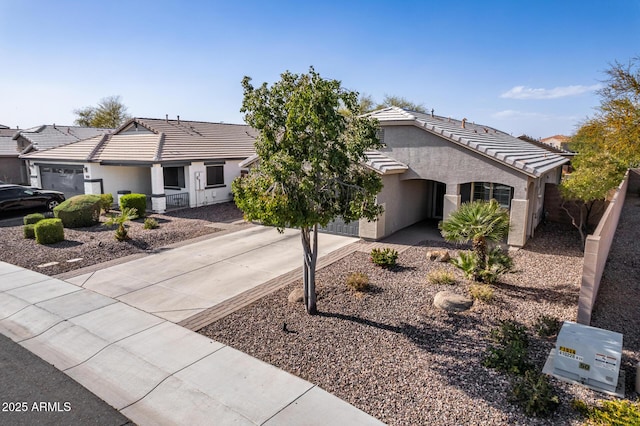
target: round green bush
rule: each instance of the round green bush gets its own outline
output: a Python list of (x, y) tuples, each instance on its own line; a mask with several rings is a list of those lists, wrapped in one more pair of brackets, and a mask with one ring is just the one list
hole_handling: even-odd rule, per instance
[(34, 214), (29, 214), (23, 217), (23, 224), (25, 225), (34, 224), (40, 221), (41, 220), (45, 219), (44, 215), (40, 213), (32, 213)]
[(101, 202), (101, 207), (104, 212), (108, 212), (111, 208), (114, 202), (114, 198), (112, 194), (110, 193), (100, 194)]
[(89, 227), (97, 224), (99, 220), (102, 203), (100, 196), (87, 194), (88, 195), (80, 195), (72, 197), (60, 204), (54, 208), (54, 216), (62, 220), (64, 227), (69, 228)]
[(23, 234), (25, 239), (34, 239), (35, 237), (35, 229), (34, 231), (35, 225), (36, 224), (33, 223), (24, 225), (23, 230)]
[(53, 244), (64, 240), (64, 229), (62, 220), (53, 218), (54, 219), (45, 219), (38, 222), (34, 227), (35, 239), (38, 244)]
[(155, 229), (159, 228), (159, 225), (156, 219), (150, 217), (145, 219), (143, 228), (146, 230)]
[(144, 217), (146, 213), (146, 207), (147, 203), (145, 194), (131, 193), (133, 194), (127, 194), (120, 197), (120, 209), (131, 208), (135, 208), (137, 213), (137, 217)]

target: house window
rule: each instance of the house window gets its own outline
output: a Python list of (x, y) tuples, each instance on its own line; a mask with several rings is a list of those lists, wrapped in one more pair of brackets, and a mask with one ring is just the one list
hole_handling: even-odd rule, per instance
[(224, 186), (224, 165), (213, 165), (211, 166), (207, 166), (207, 180), (206, 187), (219, 186)]
[(184, 167), (163, 167), (164, 183), (164, 188), (185, 188), (185, 182)]
[(487, 201), (494, 199), (503, 207), (509, 209), (513, 191), (510, 186), (495, 183), (485, 182), (473, 182), (473, 200), (482, 200)]

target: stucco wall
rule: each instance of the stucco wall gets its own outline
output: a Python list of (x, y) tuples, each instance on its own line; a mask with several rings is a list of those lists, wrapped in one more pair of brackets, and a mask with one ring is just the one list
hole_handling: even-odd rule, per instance
[(391, 234), (403, 228), (425, 219), (428, 215), (428, 209), (431, 205), (430, 200), (429, 182), (422, 180), (400, 180), (401, 174), (382, 176), (383, 188), (377, 197), (377, 202), (384, 207), (385, 212), (378, 222), (367, 223), (366, 221), (360, 221), (360, 237), (378, 239)]
[(26, 169), (24, 165), (23, 161), (16, 157), (0, 157), (0, 180), (8, 183), (19, 184), (27, 183), (29, 181), (26, 175)]
[[(229, 160), (224, 163), (224, 186), (220, 186), (213, 188), (206, 188), (206, 166), (204, 162), (192, 163), (192, 165), (185, 168), (185, 179), (190, 195), (190, 206), (194, 207), (211, 204), (225, 202), (232, 200), (231, 189), (231, 183), (236, 177), (240, 176), (240, 168), (238, 164), (241, 160)], [(198, 183), (197, 176), (200, 176), (200, 183)]]
[[(460, 185), (476, 182), (489, 182), (507, 185), (513, 188), (513, 196), (510, 215), (511, 229), (508, 241), (509, 245), (522, 246), (533, 233), (534, 229), (542, 219), (544, 195), (544, 183), (558, 181), (560, 170), (554, 170), (539, 178), (533, 178), (481, 154), (460, 146), (431, 133), (413, 126), (395, 125), (384, 127), (384, 147), (381, 151), (408, 166), (409, 170), (398, 177), (400, 182), (411, 182), (415, 179), (423, 179), (442, 182), (448, 186), (444, 209), (445, 217), (460, 204), (460, 196), (451, 190), (459, 191)], [(401, 208), (397, 210), (387, 208), (385, 235), (390, 233), (388, 228), (395, 230), (408, 225), (410, 221), (405, 219), (406, 212)], [(401, 205), (408, 202), (417, 203), (415, 191), (402, 191), (400, 186), (391, 190), (395, 205)]]
[(146, 166), (135, 167), (131, 166), (108, 166), (91, 163), (84, 165), (88, 169), (85, 172), (85, 179), (102, 179), (103, 183), (104, 193), (110, 193), (114, 196), (114, 200), (117, 199), (117, 192), (120, 190), (129, 190), (133, 193), (151, 194), (151, 179), (150, 168)]
[(512, 169), (462, 147), (457, 146), (450, 142), (428, 132), (412, 126), (393, 126), (384, 128), (384, 141), (386, 148), (380, 150), (391, 157), (408, 165), (410, 169), (402, 175), (402, 179), (426, 179), (438, 181), (451, 185), (462, 184), (472, 182), (490, 182), (504, 184), (514, 188), (514, 198), (521, 199), (526, 199), (527, 184), (527, 176)]

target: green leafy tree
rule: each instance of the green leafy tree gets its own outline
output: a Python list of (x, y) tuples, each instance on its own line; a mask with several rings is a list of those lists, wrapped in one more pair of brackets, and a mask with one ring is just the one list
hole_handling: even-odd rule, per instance
[[(640, 166), (640, 56), (632, 59), (626, 65), (615, 61), (605, 73), (609, 77), (603, 81), (604, 85), (598, 92), (601, 102), (595, 115), (584, 122), (569, 142), (570, 148), (578, 153), (571, 162), (575, 170), (564, 179), (559, 188), (564, 200), (562, 206), (572, 219), (572, 224), (579, 230), (583, 245), (589, 230), (589, 220), (603, 204), (609, 192), (619, 185), (627, 168)], [(575, 209), (567, 208), (572, 204), (576, 205)]]
[[(266, 225), (277, 227), (280, 232), (286, 227), (296, 227), (300, 229), (303, 252), (304, 303), (308, 314), (316, 314), (315, 273), (318, 245), (318, 226), (324, 226), (337, 217), (341, 217), (348, 222), (364, 218), (374, 220), (382, 211), (381, 206), (376, 205), (375, 196), (383, 188), (379, 176), (362, 165), (365, 151), (378, 148), (381, 144), (376, 136), (378, 126), (376, 120), (358, 115), (358, 93), (342, 89), (340, 81), (323, 79), (312, 67), (307, 74), (296, 75), (287, 71), (281, 75), (281, 80), (268, 87), (265, 83), (255, 89), (248, 76), (243, 79), (244, 98), (241, 111), (247, 124), (258, 130), (255, 148), (260, 160), (247, 176), (235, 179), (232, 186), (236, 203), (248, 220), (257, 220)], [(350, 113), (344, 114), (339, 111), (344, 108)]]
[(423, 113), (427, 113), (425, 106), (422, 104), (417, 104), (403, 97), (391, 95), (385, 95), (382, 103), (378, 104), (374, 109), (378, 109), (392, 106), (396, 106), (405, 109)]
[[(417, 104), (399, 96), (387, 95), (386, 94), (381, 104), (376, 102), (371, 95), (361, 94), (358, 99), (359, 108), (360, 114), (371, 112), (375, 110), (392, 106), (395, 106), (409, 110), (425, 113), (427, 112), (423, 104)], [(345, 109), (341, 109), (341, 113), (348, 113)]]
[(131, 117), (127, 113), (127, 107), (121, 101), (120, 96), (112, 96), (101, 99), (96, 107), (90, 106), (74, 110), (74, 113), (79, 117), (75, 120), (75, 124), (85, 127), (110, 128), (117, 128)]
[(640, 163), (640, 56), (630, 60), (626, 66), (616, 61), (606, 72), (608, 78), (603, 82), (605, 86), (597, 92), (601, 98), (601, 102), (594, 117), (587, 120), (578, 130), (569, 143), (572, 149), (579, 153), (578, 157), (582, 156), (586, 157), (596, 153), (604, 152), (624, 162), (630, 167), (637, 167)]
[[(575, 170), (564, 178), (559, 188), (563, 198), (562, 207), (572, 220), (572, 225), (579, 231), (583, 246), (590, 230), (589, 226), (590, 218), (605, 206), (604, 201), (611, 190), (619, 185), (627, 167), (623, 161), (605, 152), (601, 152), (577, 158)], [(575, 206), (572, 210), (571, 205)]]
[(439, 227), (443, 236), (447, 241), (463, 243), (471, 241), (474, 255), (474, 259), (472, 277), (477, 281), (484, 281), (483, 271), (492, 270), (492, 265), (489, 261), (488, 252), (488, 241), (499, 242), (507, 236), (510, 226), (508, 212), (500, 206), (496, 200), (486, 201), (481, 200), (462, 204), (448, 219), (440, 223)]
[(358, 101), (359, 105), (359, 108), (361, 113), (365, 113), (370, 112), (376, 109), (376, 105), (371, 95), (365, 94), (360, 94)]

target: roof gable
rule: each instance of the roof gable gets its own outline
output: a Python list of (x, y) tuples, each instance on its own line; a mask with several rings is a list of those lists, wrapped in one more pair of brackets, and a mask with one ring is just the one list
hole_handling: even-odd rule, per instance
[(61, 126), (55, 125), (45, 125), (23, 130), (17, 130), (13, 138), (15, 140), (22, 138), (27, 141), (29, 145), (29, 150), (46, 150), (100, 135), (110, 133), (113, 129), (72, 126)]
[(469, 123), (464, 118), (462, 121), (443, 117), (405, 110), (397, 107), (389, 107), (369, 113), (368, 116), (378, 119), (381, 126), (405, 125), (412, 125), (443, 138), (505, 165), (531, 176), (537, 177), (569, 161), (560, 155), (551, 152), (527, 141), (519, 139), (491, 127)]
[(113, 133), (104, 137), (100, 136), (35, 153), (24, 155), (24, 158), (37, 159), (55, 159), (76, 161), (134, 163), (142, 162), (149, 163), (219, 159), (246, 158), (254, 153), (255, 130), (246, 125), (140, 118), (134, 118), (125, 123)]

